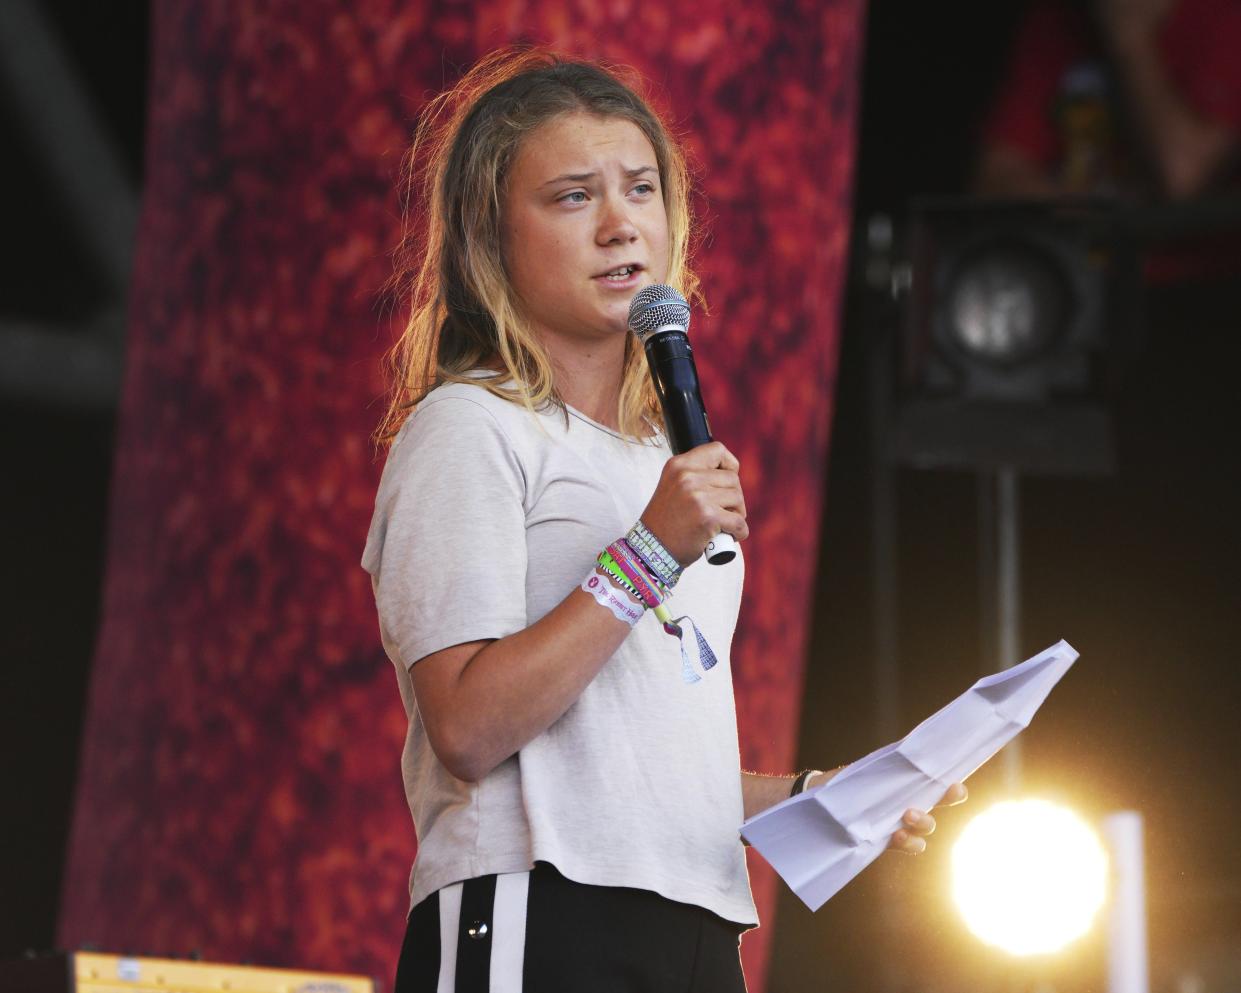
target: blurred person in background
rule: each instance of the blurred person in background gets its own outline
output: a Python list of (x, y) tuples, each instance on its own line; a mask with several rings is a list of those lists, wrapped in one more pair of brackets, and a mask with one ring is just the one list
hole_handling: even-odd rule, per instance
[(1241, 8), (1240, 0), (1034, 0), (1019, 28), (1009, 67), (984, 124), (975, 190), (988, 196), (1049, 197), (1064, 195), (1115, 195), (1130, 199), (1179, 201), (1205, 194), (1238, 189), (1237, 138), (1241, 128)]

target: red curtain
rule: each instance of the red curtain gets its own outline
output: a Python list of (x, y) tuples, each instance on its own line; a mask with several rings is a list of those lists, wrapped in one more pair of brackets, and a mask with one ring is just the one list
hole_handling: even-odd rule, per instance
[[(367, 441), (380, 410), (377, 360), (391, 340), (393, 317), (376, 305), (396, 236), (397, 165), (419, 107), (482, 53), (515, 40), (633, 64), (653, 82), (657, 101), (685, 136), (700, 174), (699, 217), (711, 232), (698, 258), (713, 316), (695, 320), (699, 365), (716, 434), (740, 455), (752, 521), (746, 601), (734, 652), (744, 764), (758, 770), (792, 769), (836, 360), (840, 293), (845, 262), (863, 0), (753, 4), (743, 0), (675, 0), (652, 6), (612, 0), (205, 4), (155, 3), (145, 200), (132, 293), (129, 361), (118, 432), (103, 621), (94, 666), (59, 937), (63, 945), (139, 951), (367, 972), (390, 980), (402, 929), (413, 837), (397, 768), (404, 721), (391, 670), (380, 648), (368, 580), (358, 564), (380, 468)], [(774, 913), (775, 879), (756, 861), (753, 880), (765, 926), (743, 942), (750, 988), (761, 993)]]

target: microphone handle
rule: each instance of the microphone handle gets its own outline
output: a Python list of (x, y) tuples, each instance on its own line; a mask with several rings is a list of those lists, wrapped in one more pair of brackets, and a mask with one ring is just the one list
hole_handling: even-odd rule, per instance
[[(644, 346), (655, 389), (661, 405), (670, 446), (676, 456), (713, 440), (688, 337), (680, 328), (658, 329), (647, 337)], [(720, 566), (736, 557), (736, 542), (731, 535), (721, 532), (708, 545), (704, 554), (709, 563)]]

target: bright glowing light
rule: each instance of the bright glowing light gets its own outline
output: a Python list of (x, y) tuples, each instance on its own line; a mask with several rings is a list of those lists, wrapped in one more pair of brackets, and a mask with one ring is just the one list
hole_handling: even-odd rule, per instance
[(983, 812), (968, 824), (952, 849), (953, 895), (970, 930), (983, 941), (1020, 956), (1056, 951), (1087, 931), (1105, 898), (1108, 867), (1107, 855), (1096, 833), (1073, 812), (1039, 799), (1003, 802)]

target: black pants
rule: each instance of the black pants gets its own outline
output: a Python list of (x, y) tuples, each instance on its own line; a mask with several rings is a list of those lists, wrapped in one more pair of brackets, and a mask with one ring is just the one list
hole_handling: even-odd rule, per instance
[(589, 886), (567, 880), (550, 864), (540, 863), (529, 873), (482, 877), (448, 887), (420, 902), (411, 912), (399, 962), (394, 993), (717, 993), (746, 993), (739, 957), (740, 927), (699, 907), (678, 903), (645, 890)]

